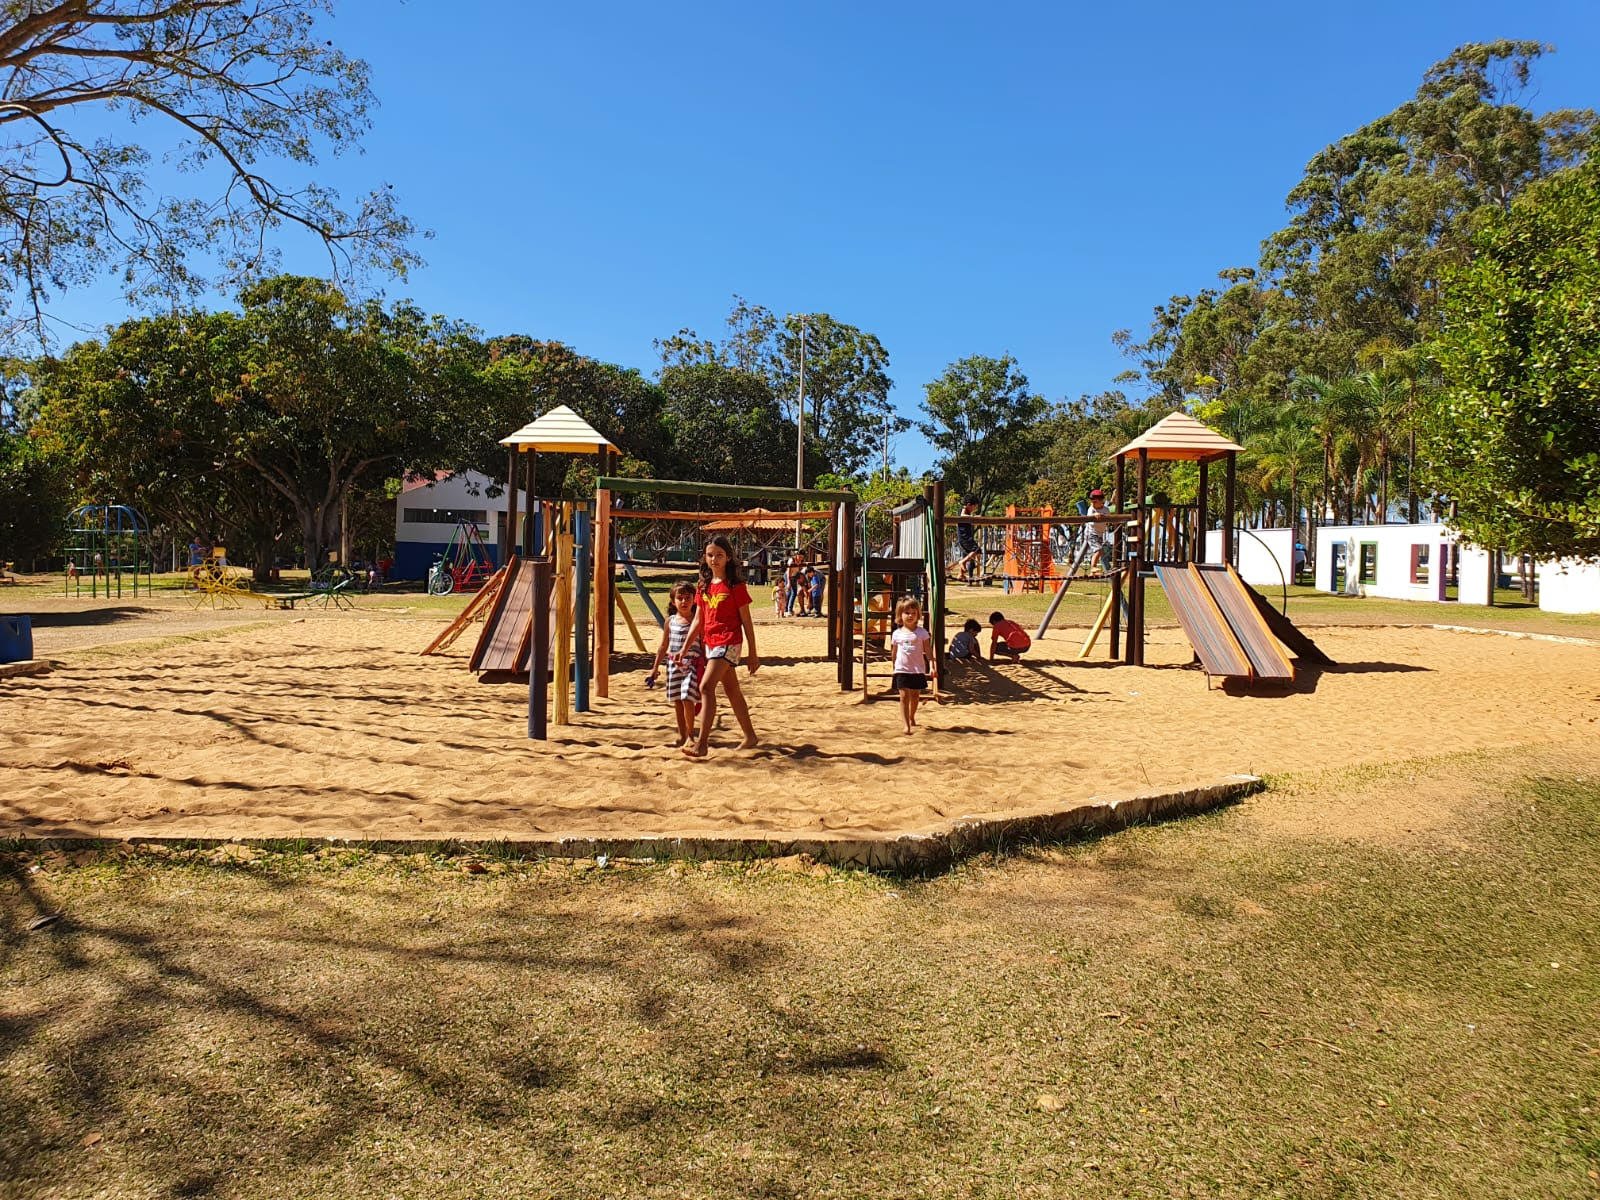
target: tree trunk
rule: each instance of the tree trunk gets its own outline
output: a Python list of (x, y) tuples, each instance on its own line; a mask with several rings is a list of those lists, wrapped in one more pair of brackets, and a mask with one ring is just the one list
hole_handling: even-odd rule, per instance
[(1416, 452), (1416, 437), (1414, 427), (1408, 431), (1408, 478), (1407, 482), (1409, 506), (1409, 521), (1414, 524), (1419, 521), (1419, 498), (1416, 486), (1416, 470), (1415, 466)]
[(260, 583), (270, 582), (272, 578), (273, 562), (275, 551), (275, 541), (269, 537), (259, 540), (254, 548), (254, 563), (252, 576), (254, 581)]

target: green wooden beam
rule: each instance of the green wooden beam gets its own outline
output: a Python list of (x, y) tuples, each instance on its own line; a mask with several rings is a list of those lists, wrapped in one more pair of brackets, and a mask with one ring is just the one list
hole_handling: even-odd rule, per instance
[(721, 484), (669, 480), (599, 477), (595, 487), (618, 493), (653, 493), (771, 501), (792, 503), (810, 501), (830, 503), (842, 503), (856, 498), (853, 492)]

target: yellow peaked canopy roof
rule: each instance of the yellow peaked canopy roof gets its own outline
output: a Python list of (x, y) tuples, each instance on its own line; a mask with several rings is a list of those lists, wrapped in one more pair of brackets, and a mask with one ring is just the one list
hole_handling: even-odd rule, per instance
[(569, 407), (561, 404), (502, 440), (501, 445), (514, 447), (521, 452), (575, 453), (597, 454), (606, 449), (616, 448)]
[(1184, 413), (1176, 412), (1165, 417), (1151, 428), (1115, 453), (1114, 458), (1135, 455), (1141, 450), (1145, 450), (1149, 459), (1155, 461), (1207, 461), (1223, 457), (1226, 453), (1242, 451), (1242, 447)]

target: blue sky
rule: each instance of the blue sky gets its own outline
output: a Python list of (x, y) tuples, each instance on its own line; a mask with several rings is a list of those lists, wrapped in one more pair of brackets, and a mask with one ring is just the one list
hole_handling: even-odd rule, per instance
[[(654, 371), (653, 340), (686, 325), (718, 334), (734, 292), (779, 311), (824, 311), (878, 334), (890, 353), (896, 403), (910, 415), (947, 361), (974, 353), (1015, 355), (1037, 390), (1054, 399), (1104, 389), (1124, 364), (1109, 340), (1117, 327), (1144, 328), (1155, 303), (1211, 283), (1220, 268), (1255, 262), (1260, 240), (1284, 221), (1283, 198), (1317, 149), (1407, 98), (1428, 66), (1464, 41), (1520, 36), (1556, 44), (1535, 75), (1534, 107), (1600, 105), (1600, 6), (1589, 0), (1520, 3), (1172, 4), (578, 4), (341, 0), (329, 36), (371, 63), (380, 106), (363, 156), (330, 161), (315, 176), (352, 194), (391, 182), (411, 217), (436, 235), (421, 246), (428, 266), (386, 291), (485, 328), (563, 340), (589, 355)], [(59, 299), (57, 316), (96, 327), (125, 312), (108, 289)], [(896, 442), (896, 459), (918, 470), (932, 457), (918, 435)], [(289, 246), (285, 267), (317, 272), (323, 262), (305, 247)]]

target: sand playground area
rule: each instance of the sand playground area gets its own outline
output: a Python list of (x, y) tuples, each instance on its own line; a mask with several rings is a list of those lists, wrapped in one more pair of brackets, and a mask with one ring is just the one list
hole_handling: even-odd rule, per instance
[(526, 685), (480, 683), (465, 667), (470, 637), (442, 658), (418, 656), (444, 618), (402, 612), (186, 613), (156, 610), (94, 638), (78, 627), (40, 630), (38, 652), (60, 664), (49, 674), (0, 681), (0, 837), (350, 838), (362, 840), (683, 837), (847, 839), (933, 831), (965, 819), (1053, 812), (1102, 798), (1203, 785), (1237, 772), (1263, 775), (1408, 760), (1465, 750), (1552, 743), (1600, 745), (1600, 647), (1424, 628), (1322, 628), (1309, 631), (1340, 666), (1302, 670), (1294, 688), (1208, 689), (1177, 629), (1152, 629), (1147, 668), (1074, 661), (1081, 630), (1055, 632), (1021, 663), (964, 668), (946, 705), (924, 704), (920, 733), (901, 737), (897, 705), (839, 693), (819, 623), (765, 622), (758, 631), (764, 666), (746, 685), (763, 747), (736, 752), (737, 728), (726, 714), (709, 762), (686, 762), (671, 746), (672, 716), (660, 692), (645, 690), (646, 656), (620, 654), (610, 697), (541, 744), (526, 740)]

